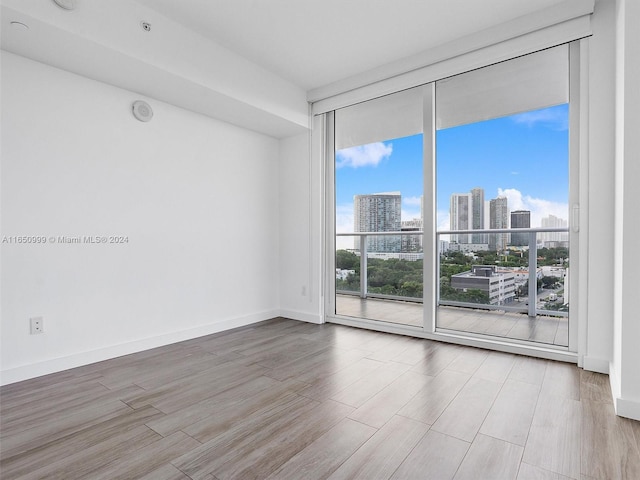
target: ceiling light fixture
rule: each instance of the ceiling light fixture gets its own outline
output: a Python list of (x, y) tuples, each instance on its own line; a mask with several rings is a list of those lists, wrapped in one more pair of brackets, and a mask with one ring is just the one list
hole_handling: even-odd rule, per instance
[(74, 10), (76, 7), (76, 0), (53, 0), (58, 6), (66, 10)]
[(141, 21), (141, 26), (143, 30), (147, 32), (151, 31), (151, 24), (143, 21), (142, 23)]

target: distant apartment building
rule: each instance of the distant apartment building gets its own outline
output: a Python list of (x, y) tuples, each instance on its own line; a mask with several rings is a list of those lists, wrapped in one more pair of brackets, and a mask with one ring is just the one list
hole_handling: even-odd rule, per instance
[[(485, 228), (484, 207), (484, 189), (477, 187), (471, 190), (471, 202), (472, 206), (471, 209), (472, 215), (471, 224), (471, 228), (475, 230), (480, 230)], [(472, 234), (471, 239), (471, 243), (476, 244), (484, 244), (488, 243), (486, 234)]]
[[(490, 229), (504, 229), (509, 228), (508, 219), (509, 221), (509, 215), (507, 198), (503, 196), (490, 200)], [(499, 234), (490, 234), (488, 241), (490, 250), (495, 251), (501, 251), (505, 249), (509, 242), (509, 234), (505, 233)]]
[(541, 268), (543, 276), (560, 278), (561, 279), (565, 277), (567, 269), (565, 267), (555, 266), (542, 266)]
[(473, 289), (482, 291), (489, 296), (489, 304), (494, 305), (502, 305), (510, 303), (515, 299), (515, 280), (516, 276), (512, 271), (500, 269), (496, 266), (474, 265), (471, 270), (457, 274), (451, 276), (451, 287), (461, 291), (466, 291)]
[[(518, 210), (510, 212), (511, 229), (526, 228), (531, 228), (531, 212), (527, 210)], [(512, 233), (511, 238), (510, 245), (515, 246), (527, 246), (529, 243), (529, 233)]]
[[(514, 274), (515, 278), (515, 282), (516, 286), (523, 286), (529, 279), (529, 271), (528, 267), (502, 267), (501, 270), (509, 271)], [(543, 270), (541, 266), (536, 269), (536, 278), (540, 280), (543, 276)]]
[[(472, 227), (472, 195), (469, 193), (453, 193), (450, 198), (450, 230), (470, 230)], [(470, 243), (470, 235), (466, 234), (451, 235), (451, 241), (459, 243)]]
[(367, 254), (367, 258), (372, 259), (377, 259), (384, 260), (395, 259), (409, 261), (415, 261), (424, 259), (424, 252), (396, 252), (392, 253), (386, 252), (370, 252)]
[[(546, 247), (568, 246), (568, 232), (544, 232), (539, 234), (540, 242)], [(568, 228), (568, 221), (553, 215), (549, 215), (541, 219), (541, 228)]]
[[(408, 234), (402, 235), (401, 242), (401, 252), (422, 252), (423, 242), (423, 238), (422, 234)], [(422, 232), (423, 226), (423, 221), (419, 218), (414, 218), (414, 219), (401, 222), (401, 232)]]
[[(455, 193), (450, 196), (450, 230), (479, 230), (485, 228), (484, 195), (484, 189), (476, 187), (469, 193)], [(451, 236), (451, 241), (460, 244), (482, 244), (487, 243), (487, 236), (484, 234), (455, 234)]]
[(485, 243), (475, 244), (477, 243), (459, 244), (454, 242), (450, 242), (447, 246), (447, 250), (442, 250), (444, 251), (455, 252), (470, 253), (482, 251), (489, 251), (489, 245)]
[[(397, 232), (401, 230), (401, 192), (390, 192), (374, 194), (354, 196), (354, 232)], [(396, 235), (386, 236), (376, 236), (372, 235), (367, 238), (367, 252), (401, 252), (401, 237)], [(358, 251), (360, 247), (359, 238), (355, 238), (355, 247)]]
[(342, 269), (336, 268), (336, 279), (341, 280), (345, 280), (350, 276), (355, 276), (356, 271), (352, 269)]

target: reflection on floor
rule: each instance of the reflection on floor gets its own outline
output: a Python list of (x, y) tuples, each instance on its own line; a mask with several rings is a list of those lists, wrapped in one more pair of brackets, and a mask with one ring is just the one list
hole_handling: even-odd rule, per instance
[[(555, 317), (539, 316), (533, 319), (523, 314), (440, 306), (438, 310), (438, 327), (454, 330), (462, 331), (563, 346), (568, 346), (568, 319), (564, 317)], [(423, 322), (422, 304), (392, 300), (370, 299), (362, 299), (356, 296), (344, 295), (336, 295), (336, 313), (340, 315), (377, 320), (406, 325), (422, 326)]]

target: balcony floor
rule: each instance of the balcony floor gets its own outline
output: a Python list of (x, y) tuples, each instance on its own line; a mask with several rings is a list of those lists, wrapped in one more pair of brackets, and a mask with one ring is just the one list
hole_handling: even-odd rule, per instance
[[(568, 318), (563, 317), (537, 316), (534, 320), (523, 314), (509, 312), (480, 310), (445, 306), (439, 306), (437, 327), (446, 329), (474, 333), (562, 346), (568, 346)], [(337, 314), (352, 317), (363, 318), (413, 326), (422, 326), (423, 322), (422, 304), (402, 301), (375, 299), (362, 299), (356, 296), (346, 295), (336, 295), (336, 306)]]

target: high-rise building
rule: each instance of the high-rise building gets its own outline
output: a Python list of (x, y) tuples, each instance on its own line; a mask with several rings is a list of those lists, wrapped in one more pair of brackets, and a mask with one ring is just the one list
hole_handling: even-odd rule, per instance
[[(392, 232), (401, 230), (401, 192), (390, 192), (374, 194), (354, 196), (354, 232)], [(401, 252), (401, 236), (375, 236), (367, 236), (367, 252)], [(355, 245), (356, 250), (360, 247), (359, 238), (356, 238)]]
[[(568, 228), (568, 221), (550, 214), (546, 217), (541, 219), (541, 228)], [(568, 242), (568, 232), (544, 232), (540, 234), (540, 239), (543, 244), (547, 244), (550, 242), (556, 243), (557, 242)]]
[[(472, 227), (472, 194), (468, 193), (453, 193), (450, 198), (450, 230), (470, 230)], [(458, 235), (452, 235), (451, 240), (458, 243), (470, 243), (470, 235), (466, 234), (460, 234)]]
[[(423, 236), (420, 234), (408, 234), (406, 235), (402, 235), (401, 246), (401, 252), (422, 252), (423, 244)], [(401, 223), (401, 232), (419, 232), (423, 230), (423, 222), (422, 218), (415, 218), (411, 220), (403, 220)]]
[[(471, 190), (472, 204), (472, 209), (471, 207), (472, 215), (471, 228), (475, 230), (480, 229), (484, 229), (485, 222), (484, 219), (484, 189), (477, 187)], [(482, 244), (487, 243), (487, 238), (485, 234), (473, 234), (472, 236), (471, 243), (478, 244)]]
[[(455, 193), (450, 196), (450, 230), (464, 230), (485, 229), (484, 196), (484, 189), (476, 187), (469, 193)], [(485, 234), (460, 234), (451, 236), (451, 240), (460, 244), (487, 244), (487, 237)]]
[[(508, 224), (509, 216), (507, 198), (503, 196), (490, 200), (490, 229), (504, 229), (509, 228)], [(505, 233), (499, 234), (489, 234), (489, 246), (490, 250), (500, 251), (505, 249), (509, 241), (509, 234)]]
[[(527, 210), (517, 210), (511, 212), (510, 216), (512, 229), (525, 228), (530, 228), (531, 224), (530, 220), (531, 212)], [(511, 240), (510, 244), (514, 246), (526, 246), (530, 243), (528, 241), (529, 233), (511, 233)]]

